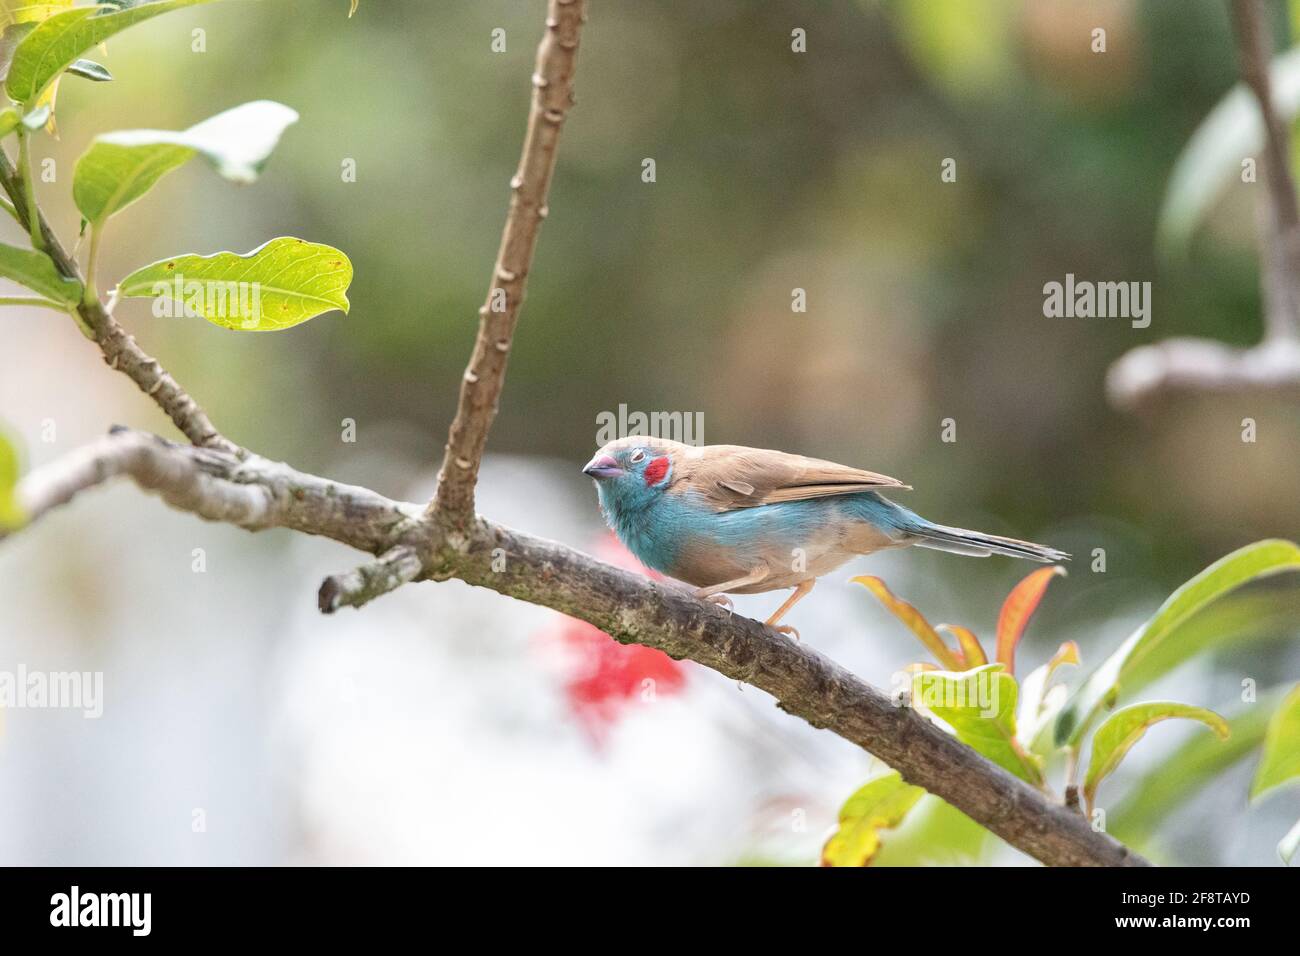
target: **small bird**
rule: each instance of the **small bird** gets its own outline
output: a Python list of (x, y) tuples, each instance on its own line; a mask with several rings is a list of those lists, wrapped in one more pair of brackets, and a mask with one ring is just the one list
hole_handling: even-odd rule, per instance
[(882, 496), (876, 489), (910, 490), (910, 486), (881, 474), (783, 452), (730, 445), (690, 446), (664, 439), (638, 436), (614, 440), (602, 447), (582, 471), (596, 481), (602, 513), (619, 538), (645, 566), (696, 587), (695, 596), (731, 607), (726, 594), (751, 594), (793, 587), (793, 593), (765, 623), (797, 638), (797, 630), (778, 621), (813, 588), (816, 579), (859, 555), (911, 545), (971, 556), (1005, 555), (1046, 563), (1069, 559), (1068, 553), (1025, 541), (935, 524)]

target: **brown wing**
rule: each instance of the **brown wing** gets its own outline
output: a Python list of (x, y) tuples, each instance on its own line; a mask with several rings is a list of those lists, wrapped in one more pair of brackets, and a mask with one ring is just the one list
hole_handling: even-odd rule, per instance
[(891, 477), (826, 461), (777, 451), (734, 446), (708, 446), (685, 450), (678, 463), (680, 467), (679, 477), (721, 511), (776, 503), (832, 496), (885, 488), (907, 489), (911, 487)]

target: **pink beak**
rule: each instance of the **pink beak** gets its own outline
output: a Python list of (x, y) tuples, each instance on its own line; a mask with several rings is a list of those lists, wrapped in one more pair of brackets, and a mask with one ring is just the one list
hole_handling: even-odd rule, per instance
[(583, 468), (583, 473), (597, 480), (619, 476), (625, 473), (615, 459), (608, 455), (598, 455)]

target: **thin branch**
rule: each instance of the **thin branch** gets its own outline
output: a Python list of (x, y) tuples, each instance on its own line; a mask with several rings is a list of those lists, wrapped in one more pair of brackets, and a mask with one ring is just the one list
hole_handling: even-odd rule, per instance
[(1114, 406), (1136, 412), (1163, 398), (1200, 393), (1233, 393), (1276, 394), (1289, 399), (1300, 397), (1300, 210), (1297, 206), (1297, 188), (1291, 171), (1289, 130), (1277, 114), (1271, 88), (1272, 37), (1261, 0), (1229, 0), (1240, 74), (1256, 99), (1265, 133), (1265, 154), (1259, 163), (1267, 189), (1259, 204), (1260, 231), (1259, 246), (1261, 294), (1265, 332), (1261, 344), (1251, 348), (1235, 348), (1210, 339), (1176, 338), (1131, 350), (1113, 364), (1107, 375), (1107, 392)]
[(1261, 273), (1265, 306), (1266, 336), (1295, 339), (1300, 328), (1300, 209), (1297, 205), (1297, 190), (1291, 169), (1289, 128), (1278, 116), (1272, 94), (1270, 75), (1273, 45), (1271, 32), (1261, 0), (1232, 0), (1231, 8), (1240, 74), (1256, 98), (1265, 134), (1264, 178), (1268, 186), (1264, 218), (1268, 227), (1261, 240)]
[[(142, 350), (95, 298), (78, 305), (75, 313), (82, 328), (98, 345), (108, 366), (126, 375), (165, 412), (180, 431), (196, 445), (234, 451), (239, 447), (220, 434), (199, 405), (154, 358)], [(43, 237), (43, 247), (63, 275), (84, 282), (76, 262), (63, 248), (38, 207), (35, 220), (38, 234)], [(7, 156), (0, 149), (0, 184), (11, 199), (22, 222), (27, 222), (29, 206), (23, 181)]]
[(424, 572), (424, 564), (418, 550), (402, 543), (389, 550), (374, 561), (346, 573), (326, 578), (318, 591), (318, 607), (323, 613), (330, 614), (345, 606), (358, 608), (373, 600), (421, 577)]
[[(1107, 835), (1093, 831), (1084, 819), (1007, 773), (934, 725), (803, 644), (675, 588), (602, 563), (569, 548), (483, 520), (474, 524), (464, 545), (451, 547), (439, 523), (421, 515), (420, 506), (393, 501), (366, 489), (340, 485), (261, 458), (174, 444), (124, 429), (26, 476), (18, 487), (19, 502), (33, 521), (83, 491), (117, 476), (126, 476), (178, 509), (251, 529), (283, 527), (328, 537), (384, 558), (371, 570), (326, 581), (322, 603), (343, 603), (381, 573), (401, 578), (457, 579), (586, 620), (623, 642), (658, 648), (677, 659), (686, 658), (772, 694), (784, 710), (866, 749), (902, 773), (905, 779), (935, 794), (1026, 853), (1049, 865), (1143, 865), (1147, 862)], [(425, 570), (416, 575), (412, 553)]]
[(451, 426), (434, 498), (428, 508), (446, 524), (464, 530), (473, 517), (474, 488), (487, 437), (497, 410), (512, 341), (541, 224), (548, 212), (547, 199), (555, 164), (560, 133), (573, 99), (573, 80), (581, 28), (586, 19), (585, 0), (550, 0), (545, 33), (538, 49), (533, 81), (533, 97), (519, 168), (511, 182), (512, 198), (486, 302), (479, 312), (480, 322), (472, 356), (462, 379), (457, 413)]

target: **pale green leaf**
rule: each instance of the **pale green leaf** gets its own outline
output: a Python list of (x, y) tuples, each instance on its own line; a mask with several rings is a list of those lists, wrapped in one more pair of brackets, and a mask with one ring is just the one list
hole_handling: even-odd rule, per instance
[(1300, 776), (1300, 685), (1297, 685), (1286, 697), (1271, 717), (1265, 739), (1262, 758), (1253, 783), (1251, 793), (1252, 798), (1258, 798), (1274, 788)]
[(897, 772), (890, 773), (870, 781), (849, 797), (839, 812), (839, 826), (824, 845), (821, 862), (824, 867), (862, 867), (868, 865), (880, 846), (879, 830), (897, 827), (911, 808), (926, 793), (922, 788), (906, 784)]
[(1134, 704), (1118, 710), (1104, 721), (1093, 737), (1092, 752), (1084, 782), (1083, 793), (1090, 811), (1100, 782), (1117, 768), (1124, 757), (1152, 725), (1166, 719), (1179, 718), (1199, 720), (1216, 732), (1220, 739), (1227, 739), (1231, 729), (1223, 717), (1207, 709), (1170, 701), (1158, 701)]
[(1274, 689), (1224, 715), (1231, 733), (1226, 741), (1204, 734), (1194, 735), (1136, 780), (1124, 801), (1109, 813), (1109, 831), (1124, 843), (1145, 844), (1175, 810), (1210, 784), (1228, 769), (1258, 749), (1263, 742), (1270, 715), (1282, 698)]
[(1041, 761), (1023, 748), (1016, 738), (1016, 709), (1018, 690), (1014, 677), (1006, 673), (1001, 663), (994, 663), (963, 672), (928, 671), (913, 675), (912, 705), (928, 711), (952, 727), (959, 739), (990, 760), (1024, 780), (1040, 787), (1043, 781)]
[(1246, 583), (1278, 573), (1300, 570), (1300, 547), (1290, 541), (1269, 539), (1241, 548), (1211, 565), (1176, 590), (1147, 622), (1137, 629), (1088, 679), (1074, 694), (1057, 719), (1055, 737), (1057, 745), (1077, 745), (1099, 709), (1114, 702), (1125, 679), (1133, 672), (1191, 617), (1224, 595)]
[(89, 50), (120, 31), (161, 14), (212, 1), (208, 0), (155, 0), (116, 10), (95, 6), (73, 8), (56, 13), (43, 20), (22, 39), (15, 50), (6, 81), (6, 89), (13, 100), (30, 107), (59, 75)]
[(0, 276), (17, 282), (53, 301), (71, 305), (80, 301), (83, 288), (79, 282), (65, 277), (60, 273), (52, 260), (43, 252), (0, 244)]
[(349, 311), (346, 293), (354, 272), (347, 256), (335, 248), (290, 237), (277, 238), (245, 256), (223, 251), (211, 256), (186, 255), (156, 262), (132, 273), (119, 284), (120, 295), (131, 297), (163, 297), (169, 300), (175, 315), (198, 315), (219, 326), (235, 330), (268, 331), (286, 329), (330, 310)]
[(20, 123), (22, 118), (20, 113), (14, 107), (7, 107), (0, 111), (0, 137), (6, 136), (17, 128)]
[(204, 156), (225, 178), (245, 184), (256, 179), (285, 129), (299, 118), (297, 113), (285, 105), (269, 101), (256, 101), (228, 110), (183, 131), (137, 130), (109, 133), (97, 137), (88, 151), (79, 159), (74, 172), (73, 193), (77, 207), (88, 222), (96, 226), (146, 194), (161, 177), (196, 155)]
[[(1196, 227), (1227, 183), (1240, 177), (1243, 158), (1259, 156), (1264, 142), (1264, 131), (1257, 100), (1244, 84), (1238, 83), (1204, 119), (1180, 154), (1171, 173), (1158, 219), (1157, 244), (1163, 253), (1172, 257), (1184, 254)], [(1300, 111), (1300, 47), (1279, 56), (1270, 68), (1272, 102), (1283, 122), (1290, 122)]]
[(15, 490), (20, 474), (20, 464), (16, 447), (3, 430), (0, 430), (0, 531), (13, 531), (25, 524), (25, 518), (15, 496)]
[(66, 72), (96, 82), (107, 82), (113, 79), (110, 71), (102, 65), (92, 60), (86, 59), (78, 59), (68, 67)]

